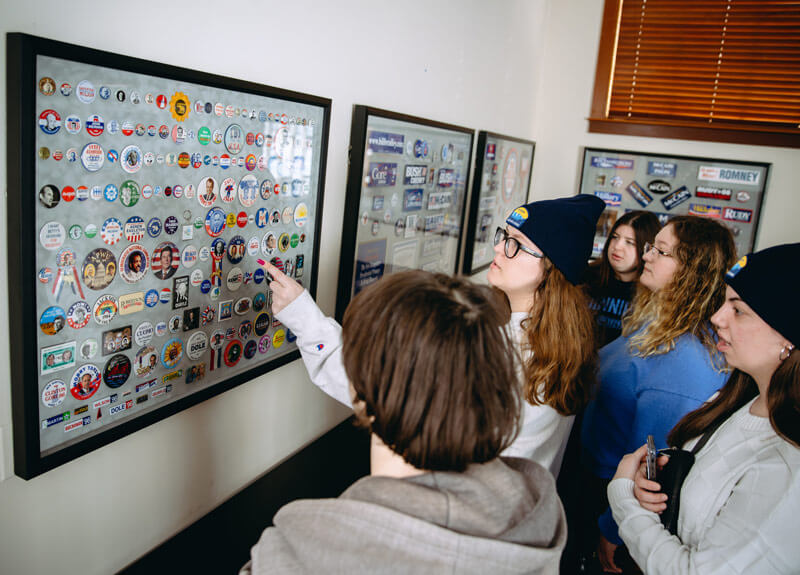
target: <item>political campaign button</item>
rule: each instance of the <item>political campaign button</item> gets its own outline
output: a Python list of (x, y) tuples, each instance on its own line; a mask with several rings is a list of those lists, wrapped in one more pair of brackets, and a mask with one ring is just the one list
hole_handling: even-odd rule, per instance
[(118, 313), (118, 306), (116, 296), (109, 294), (105, 294), (97, 299), (93, 307), (93, 315), (96, 323), (100, 325), (105, 325), (111, 322)]
[(76, 188), (75, 193), (75, 197), (80, 201), (86, 201), (89, 197), (89, 191), (88, 187), (81, 185)]
[(205, 229), (209, 236), (216, 238), (223, 232), (226, 226), (226, 218), (225, 213), (220, 207), (214, 207), (209, 210), (205, 218)]
[(178, 156), (178, 166), (183, 169), (187, 168), (191, 162), (191, 158), (189, 152), (181, 152)]
[(261, 243), (261, 250), (264, 255), (273, 255), (277, 246), (277, 238), (273, 232), (267, 232), (263, 237)]
[(119, 195), (119, 191), (117, 187), (113, 184), (107, 184), (103, 190), (103, 195), (106, 200), (110, 202), (115, 202)]
[(282, 272), (284, 271), (284, 265), (283, 260), (279, 257), (275, 257), (271, 258), (270, 263), (277, 268)]
[(237, 186), (234, 178), (225, 178), (220, 185), (220, 196), (221, 200), (225, 203), (230, 203), (236, 198), (236, 194)]
[(247, 297), (242, 297), (237, 300), (234, 304), (233, 308), (236, 315), (244, 315), (250, 312), (252, 306), (252, 302), (251, 298)]
[(217, 200), (217, 185), (216, 180), (212, 177), (209, 176), (202, 179), (199, 184), (197, 197), (200, 204), (204, 207), (210, 207)]
[(276, 349), (280, 348), (283, 344), (285, 340), (285, 333), (283, 329), (277, 329), (273, 335), (272, 342), (273, 347)]
[(196, 169), (200, 168), (203, 164), (202, 157), (200, 153), (195, 152), (191, 154), (190, 159), (190, 165)]
[(261, 354), (266, 353), (269, 349), (271, 345), (271, 339), (269, 335), (265, 335), (258, 341), (258, 349)]
[(181, 122), (185, 121), (189, 114), (191, 109), (191, 105), (187, 96), (181, 92), (175, 92), (170, 99), (170, 112), (172, 116), (176, 121)]
[(155, 101), (156, 105), (159, 109), (163, 109), (167, 107), (168, 102), (166, 96), (162, 94), (160, 94), (156, 97)]
[(181, 331), (183, 320), (181, 314), (174, 314), (168, 322), (168, 328), (171, 333), (177, 333)]
[(75, 399), (82, 400), (88, 399), (96, 392), (100, 385), (101, 381), (101, 375), (99, 370), (95, 365), (89, 364), (85, 364), (78, 368), (73, 374), (70, 385), (70, 393)]
[(174, 198), (179, 199), (183, 196), (183, 186), (176, 184), (173, 188), (172, 193)]
[(222, 261), (222, 259), (226, 252), (226, 242), (221, 238), (217, 238), (212, 241), (210, 250), (213, 261), (218, 262)]
[(187, 355), (190, 359), (195, 360), (199, 359), (204, 354), (208, 348), (209, 341), (205, 333), (201, 331), (197, 331), (190, 336), (187, 343), (186, 350)]
[(259, 170), (259, 171), (263, 171), (267, 169), (268, 163), (268, 161), (267, 156), (262, 154), (263, 155), (260, 155), (257, 161), (257, 166)]
[(165, 368), (170, 369), (176, 366), (181, 361), (183, 354), (183, 342), (178, 338), (172, 338), (166, 342), (161, 351), (161, 363)]
[(81, 153), (81, 163), (86, 170), (90, 172), (95, 172), (100, 170), (104, 164), (105, 158), (104, 149), (98, 144), (93, 142), (84, 146)]
[(263, 228), (267, 225), (269, 218), (269, 213), (267, 209), (262, 207), (258, 209), (254, 215), (254, 221), (257, 227)]
[(171, 197), (172, 195), (172, 186), (166, 186), (164, 189), (164, 193), (165, 197)]
[(38, 123), (43, 133), (50, 135), (56, 134), (61, 129), (61, 117), (59, 113), (52, 109), (46, 109), (40, 113)]
[(244, 166), (244, 158), (240, 156), (236, 158), (232, 158), (231, 162), (231, 166), (235, 166), (242, 167)]
[(115, 93), (116, 99), (119, 103), (123, 103), (126, 99), (126, 93), (122, 90), (117, 90), (116, 95)]
[(147, 126), (147, 132), (148, 136), (153, 137), (158, 133), (158, 128), (153, 124), (151, 124)]
[(108, 245), (115, 245), (122, 238), (123, 232), (122, 222), (116, 218), (112, 217), (105, 220), (101, 227), (101, 239)]
[(136, 353), (134, 361), (134, 370), (137, 377), (141, 378), (149, 376), (156, 368), (158, 361), (158, 353), (153, 346), (141, 344), (142, 346)]
[(52, 154), (53, 159), (56, 161), (60, 161), (63, 157), (63, 152), (60, 150), (54, 150)]
[(236, 161), (235, 157), (231, 158), (228, 154), (222, 154), (220, 157), (220, 164), (219, 164), (222, 169), (227, 169), (233, 165), (235, 166), (235, 161)]
[[(271, 320), (270, 316), (268, 312), (260, 312), (256, 317), (254, 323), (254, 331), (255, 335), (260, 337), (266, 334), (271, 324)], [(257, 294), (262, 296), (264, 294)], [(255, 310), (255, 304), (254, 307)]]
[(47, 160), (50, 156), (50, 149), (46, 147), (41, 147), (38, 152), (39, 158), (43, 160)]
[(118, 354), (111, 357), (105, 365), (103, 375), (103, 380), (108, 387), (113, 389), (121, 387), (129, 378), (131, 371), (131, 361), (125, 354)]
[(213, 322), (215, 318), (216, 313), (213, 307), (207, 305), (203, 309), (201, 313), (201, 325), (205, 326)]
[(53, 270), (49, 267), (44, 267), (39, 270), (38, 274), (38, 278), (41, 283), (46, 284), (50, 282), (53, 278)]
[(146, 229), (148, 234), (151, 238), (155, 238), (159, 236), (162, 229), (162, 225), (161, 220), (157, 217), (153, 217), (148, 221)]
[(194, 266), (197, 262), (198, 256), (198, 252), (197, 248), (193, 245), (187, 245), (183, 250), (181, 254), (181, 261), (182, 265), (186, 268), (190, 268)]
[(66, 314), (67, 322), (72, 329), (81, 329), (87, 325), (91, 316), (91, 309), (86, 301), (78, 301), (70, 306)]
[(62, 308), (55, 306), (51, 306), (44, 310), (40, 317), (39, 325), (42, 332), (48, 335), (55, 335), (64, 328), (67, 322), (65, 312)]
[(204, 246), (202, 247), (201, 247), (198, 253), (198, 257), (199, 261), (203, 262), (208, 261), (209, 258), (211, 254), (211, 250), (208, 246)]
[(294, 262), (291, 258), (287, 258), (284, 262), (284, 272), (287, 276), (292, 277), (294, 269)]
[(93, 84), (87, 80), (83, 80), (77, 84), (76, 89), (76, 95), (78, 99), (82, 102), (86, 104), (92, 103), (95, 99), (96, 95), (96, 91)]
[(211, 289), (211, 284), (210, 280), (206, 279), (205, 279), (201, 281), (200, 286), (200, 290), (202, 294), (207, 294)]
[(87, 254), (82, 265), (81, 274), (84, 285), (88, 288), (94, 290), (101, 290), (107, 287), (113, 280), (116, 276), (117, 270), (117, 262), (113, 253), (109, 250), (105, 248), (96, 248)]
[(164, 221), (164, 230), (167, 234), (172, 235), (178, 230), (179, 224), (177, 217), (173, 216), (168, 216)]
[(257, 342), (254, 340), (250, 340), (245, 343), (243, 354), (246, 359), (251, 359), (255, 356), (257, 349)]
[(228, 272), (226, 280), (226, 286), (229, 291), (237, 291), (241, 286), (243, 282), (243, 274), (242, 270), (238, 267), (234, 267)]
[(239, 202), (245, 207), (251, 207), (255, 202), (257, 198), (259, 188), (257, 179), (253, 174), (248, 174), (241, 178), (238, 187), (238, 194)]
[(226, 226), (232, 228), (236, 226), (238, 218), (236, 213), (233, 212), (229, 212), (226, 216)]
[(167, 326), (166, 322), (162, 321), (161, 322), (157, 322), (154, 328), (154, 333), (156, 337), (161, 337), (167, 333)]
[(71, 134), (75, 134), (80, 132), (82, 124), (80, 117), (76, 115), (70, 115), (65, 118), (64, 122), (64, 126), (66, 131)]
[(66, 151), (65, 156), (66, 158), (68, 163), (75, 163), (78, 159), (78, 154), (76, 149), (74, 148), (70, 148)]
[(294, 233), (291, 235), (290, 242), (290, 247), (295, 248), (299, 245), (300, 241), (300, 237), (298, 234)]
[(282, 210), (281, 219), (282, 223), (286, 225), (290, 224), (293, 220), (294, 211), (289, 205)]
[(110, 97), (111, 93), (110, 89), (106, 86), (102, 86), (98, 89), (98, 93), (101, 99), (106, 100)]
[(257, 162), (256, 156), (253, 154), (249, 154), (245, 157), (244, 162), (245, 167), (248, 171), (252, 171), (256, 168)]
[(136, 105), (140, 104), (141, 100), (141, 97), (138, 91), (132, 91), (130, 94), (130, 100), (132, 104)]
[(144, 247), (140, 244), (130, 244), (122, 253), (119, 260), (120, 264), (120, 275), (125, 282), (131, 284), (138, 282), (146, 273), (149, 266), (149, 262), (147, 253)]
[(288, 233), (282, 233), (278, 240), (278, 248), (281, 252), (285, 252), (288, 250), (290, 243), (290, 237)]
[(46, 96), (50, 96), (54, 94), (56, 90), (55, 82), (50, 76), (45, 76), (39, 79), (38, 85), (40, 93)]
[(80, 225), (76, 224), (71, 226), (70, 227), (68, 233), (70, 239), (75, 240), (79, 240), (83, 235), (83, 231)]
[(137, 345), (144, 346), (149, 343), (152, 338), (154, 334), (154, 329), (152, 323), (145, 321), (141, 323), (137, 327), (134, 333), (134, 339)]
[(96, 355), (98, 348), (98, 344), (96, 340), (92, 338), (88, 338), (82, 342), (79, 348), (79, 351), (82, 359), (87, 360), (92, 359)]
[(124, 231), (125, 237), (128, 242), (138, 242), (144, 237), (146, 229), (144, 221), (140, 216), (131, 216), (126, 222), (124, 226)]
[(260, 249), (260, 239), (256, 236), (252, 236), (247, 242), (247, 251), (248, 255), (253, 256), (258, 254)]
[(124, 171), (128, 173), (137, 173), (142, 166), (143, 160), (143, 155), (141, 149), (137, 146), (131, 145), (126, 147), (122, 150), (121, 157), (122, 158), (121, 165)]
[(243, 350), (243, 346), (239, 340), (233, 340), (228, 343), (225, 349), (223, 356), (225, 364), (229, 367), (235, 366), (241, 358)]
[(51, 250), (55, 250), (61, 248), (66, 238), (66, 231), (64, 227), (60, 222), (53, 221), (44, 224), (40, 230), (39, 236), (41, 245), (46, 249)]
[(227, 105), (224, 110), (226, 117), (230, 117), (234, 116), (234, 114), (235, 110), (233, 105)]
[(107, 160), (108, 158), (109, 163), (113, 164), (116, 163), (119, 158), (119, 153), (114, 149), (110, 149), (106, 155)]
[(145, 184), (141, 189), (140, 193), (142, 198), (144, 199), (148, 199), (152, 197), (154, 193), (154, 189), (152, 185), (148, 184)]
[(184, 188), (184, 194), (187, 199), (194, 199), (195, 195), (195, 188), (193, 184), (187, 184)]
[(293, 218), (294, 224), (298, 227), (304, 227), (308, 220), (308, 208), (305, 203), (301, 202), (295, 208), (293, 212)]
[(178, 159), (178, 155), (175, 153), (167, 153), (165, 156), (165, 164), (169, 167), (173, 167), (177, 165)]
[(45, 386), (42, 392), (42, 403), (47, 407), (55, 407), (61, 404), (65, 398), (67, 393), (66, 384), (61, 380), (53, 380)]
[(245, 227), (247, 225), (251, 218), (246, 212), (242, 211), (236, 214), (235, 221), (236, 225), (241, 228)]
[(204, 278), (203, 277), (203, 272), (199, 269), (194, 269), (190, 275), (190, 281), (191, 285), (195, 287), (199, 287), (202, 283)]
[(155, 249), (152, 254), (152, 260), (151, 265), (153, 273), (156, 278), (165, 280), (171, 278), (179, 267), (181, 258), (179, 250), (176, 245), (170, 242), (161, 242)]
[(134, 131), (134, 123), (130, 120), (124, 120), (121, 126), (121, 131), (123, 135), (128, 136), (132, 135)]
[(151, 289), (146, 292), (144, 301), (147, 307), (154, 307), (159, 301), (159, 295), (158, 291), (154, 289)]
[(167, 287), (161, 289), (159, 293), (159, 299), (160, 303), (165, 304), (171, 302), (171, 288)]
[(58, 187), (52, 184), (46, 184), (39, 190), (39, 199), (41, 204), (48, 208), (53, 208), (57, 206), (62, 198)]

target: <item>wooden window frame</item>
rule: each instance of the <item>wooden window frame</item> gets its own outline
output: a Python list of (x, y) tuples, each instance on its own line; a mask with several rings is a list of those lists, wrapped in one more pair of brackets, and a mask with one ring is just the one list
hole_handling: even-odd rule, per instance
[(589, 120), (589, 132), (661, 138), (668, 138), (783, 147), (800, 148), (800, 133), (772, 130), (767, 127), (742, 125), (706, 127), (690, 121), (625, 118), (609, 118), (607, 109), (612, 85), (613, 70), (616, 53), (617, 35), (624, 0), (606, 0), (603, 16), (591, 110)]

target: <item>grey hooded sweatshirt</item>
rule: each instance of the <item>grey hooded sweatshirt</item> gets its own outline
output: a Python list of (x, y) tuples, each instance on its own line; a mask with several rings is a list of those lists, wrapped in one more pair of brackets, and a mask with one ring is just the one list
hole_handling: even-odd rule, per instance
[(487, 574), (557, 573), (560, 556), (566, 540), (566, 522), (552, 475), (537, 463), (519, 458), (499, 458), (484, 464), (473, 464), (464, 472), (430, 472), (402, 479), (377, 476), (361, 478), (336, 499), (300, 500), (287, 504), (275, 515), (273, 527), (267, 528), (251, 552), (251, 561), (241, 569), (240, 575), (299, 573), (464, 573)]

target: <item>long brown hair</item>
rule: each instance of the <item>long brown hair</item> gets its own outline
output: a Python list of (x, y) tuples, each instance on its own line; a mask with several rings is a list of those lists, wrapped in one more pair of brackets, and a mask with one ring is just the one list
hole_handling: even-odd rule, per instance
[(570, 283), (562, 273), (545, 256), (542, 280), (538, 287), (533, 305), (522, 325), (526, 340), (524, 348), (531, 352), (524, 363), (525, 386), (525, 400), (534, 405), (547, 404), (563, 415), (576, 414), (588, 403), (595, 383), (595, 361), (596, 357), (594, 323), (587, 296), (583, 289)]
[(506, 329), (507, 311), (489, 286), (473, 284), (467, 279), (413, 270), (386, 276), (357, 295), (347, 307), (343, 320), (343, 364), (356, 394), (356, 403), (363, 403), (364, 409), (356, 409), (357, 417), (389, 447), (417, 469), (462, 471), (467, 465), (492, 460), (510, 444), (518, 433), (521, 399), (516, 370), (517, 358), (515, 347)]
[[(684, 416), (669, 433), (667, 440), (669, 445), (680, 447), (689, 440), (700, 435), (712, 425), (725, 420), (759, 394), (757, 384), (750, 375), (736, 369), (715, 399)], [(794, 350), (787, 359), (783, 360), (771, 377), (766, 397), (770, 423), (777, 434), (797, 447), (800, 447), (800, 351)]]
[(671, 226), (679, 242), (673, 253), (679, 264), (671, 281), (656, 293), (639, 285), (628, 316), (623, 321), (623, 335), (629, 335), (643, 328), (641, 332), (633, 336), (630, 341), (630, 349), (636, 355), (645, 357), (666, 353), (674, 348), (676, 339), (685, 333), (691, 333), (700, 339), (716, 366), (722, 369), (722, 363), (715, 350), (716, 345), (710, 319), (714, 312), (724, 303), (726, 286), (724, 279), (725, 272), (734, 264), (736, 255), (735, 246), (731, 232), (721, 224), (709, 219), (695, 216), (676, 216), (670, 220), (666, 226)]
[(587, 284), (591, 292), (604, 290), (615, 275), (614, 271), (609, 262), (608, 254), (610, 247), (611, 239), (618, 228), (623, 225), (628, 225), (634, 230), (635, 247), (638, 260), (637, 277), (641, 274), (644, 264), (642, 257), (645, 242), (652, 243), (661, 226), (656, 215), (651, 212), (642, 210), (634, 210), (626, 213), (616, 220), (608, 235), (601, 257), (591, 263), (587, 271)]

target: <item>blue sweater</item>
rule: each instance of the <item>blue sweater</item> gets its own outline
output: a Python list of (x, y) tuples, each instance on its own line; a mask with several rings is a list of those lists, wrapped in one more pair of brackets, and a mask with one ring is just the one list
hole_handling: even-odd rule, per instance
[[(653, 434), (657, 448), (666, 447), (666, 435), (684, 415), (700, 406), (724, 384), (729, 374), (715, 371), (708, 352), (696, 336), (686, 333), (677, 339), (673, 350), (667, 353), (645, 358), (632, 355), (628, 345), (633, 334), (615, 340), (599, 350), (598, 375), (600, 385), (595, 398), (586, 408), (582, 430), (582, 459), (596, 477), (611, 479), (623, 455), (632, 452), (645, 443), (648, 434)], [(608, 509), (599, 521), (601, 532), (611, 542), (621, 544), (611, 513)], [(717, 365), (725, 365), (720, 358)]]

